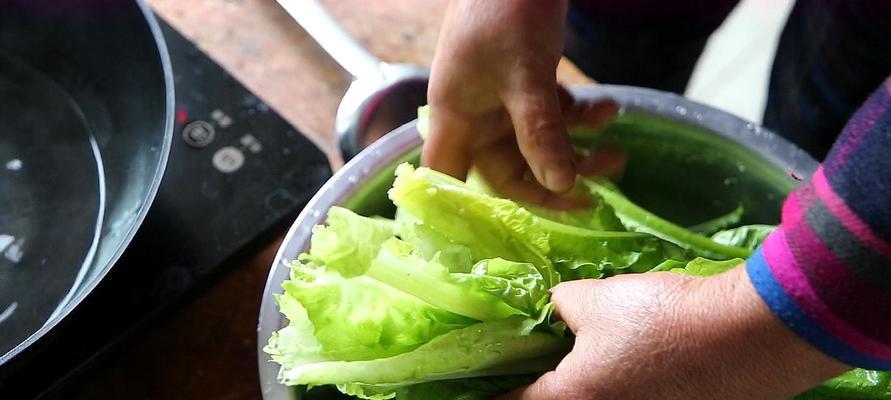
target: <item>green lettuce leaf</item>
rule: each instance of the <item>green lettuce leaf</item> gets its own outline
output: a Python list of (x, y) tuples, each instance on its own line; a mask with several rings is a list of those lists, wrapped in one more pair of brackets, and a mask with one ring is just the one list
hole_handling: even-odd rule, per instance
[(743, 259), (737, 258), (726, 260), (714, 260), (698, 257), (686, 263), (686, 265), (682, 268), (672, 270), (686, 273), (690, 275), (701, 276), (706, 276), (715, 275), (729, 270), (745, 262)]
[[(551, 287), (559, 281), (559, 274), (565, 275), (564, 279), (598, 278), (626, 272), (645, 272), (668, 258), (689, 260), (682, 249), (649, 233), (639, 232), (595, 230), (577, 226), (585, 224), (577, 220), (575, 225), (565, 224), (536, 215), (513, 201), (495, 197), (473, 190), (463, 183), (446, 175), (424, 168), (415, 169), (406, 163), (398, 168), (396, 181), (389, 195), (399, 209), (398, 219), (410, 219), (402, 214), (409, 214), (414, 224), (399, 224), (398, 230), (415, 241), (426, 241), (417, 237), (425, 236), (434, 244), (447, 243), (444, 248), (452, 248), (457, 245), (468, 248), (473, 261), (500, 257), (509, 260), (536, 265)], [(429, 257), (432, 250), (421, 251)]]
[(724, 245), (745, 248), (751, 250), (756, 249), (771, 232), (777, 228), (773, 225), (748, 225), (726, 230), (717, 232), (711, 237), (714, 242)]
[(537, 221), (548, 236), (550, 249), (549, 256), (564, 280), (591, 278), (599, 278), (625, 272), (645, 272), (666, 259), (673, 258), (685, 259), (683, 250), (646, 233), (619, 231), (601, 231), (581, 228), (552, 221), (540, 217)]
[(438, 260), (452, 272), (470, 272), (474, 264), (470, 250), (467, 246), (454, 242), (402, 209), (398, 209), (396, 213), (396, 231), (402, 240), (414, 246), (419, 255), (427, 260), (431, 260), (434, 256), (439, 256)]
[(269, 346), (281, 355), (295, 358), (281, 363), (290, 369), (306, 361), (333, 360), (364, 360), (390, 356), (409, 351), (444, 333), (471, 325), (477, 321), (431, 305), (421, 300), (366, 277), (345, 278), (338, 274), (302, 261), (292, 263), (292, 279), (282, 284), (286, 292), (278, 298), (279, 306), (290, 322), (288, 327), (279, 332), (279, 337)]
[(314, 227), (310, 248), (310, 254), (320, 260), (322, 264), (333, 267), (345, 277), (362, 275), (367, 268), (371, 260), (376, 257), (383, 243), (395, 235), (395, 224), (377, 219), (360, 216), (349, 210), (341, 207), (332, 207), (327, 214), (326, 225), (318, 225)]
[(429, 125), (430, 109), (428, 105), (425, 105), (418, 108), (418, 115), (416, 127), (422, 139), (426, 140), (426, 138), (429, 132)]
[(727, 214), (715, 218), (690, 227), (688, 229), (693, 232), (703, 235), (711, 235), (719, 231), (739, 223), (744, 213), (744, 208), (741, 203), (737, 208)]
[(325, 361), (300, 365), (282, 372), (282, 380), (287, 384), (305, 384), (309, 386), (335, 384), (344, 392), (366, 398), (386, 398), (395, 392), (399, 387), (428, 381), (491, 376), (538, 373), (554, 368), (562, 356), (570, 350), (572, 341), (553, 334), (534, 330), (543, 321), (514, 316), (497, 321), (479, 323), (444, 334), (409, 352), (390, 357), (364, 361)]
[(831, 379), (815, 388), (795, 397), (794, 400), (852, 400), (856, 399), (867, 400), (891, 399), (891, 372), (883, 372), (859, 369), (855, 369), (838, 377)]
[(633, 203), (612, 186), (603, 182), (597, 182), (593, 180), (586, 180), (586, 183), (593, 193), (597, 195), (612, 207), (618, 217), (629, 230), (648, 233), (687, 249), (700, 256), (717, 259), (746, 258), (751, 254), (751, 249), (717, 243), (709, 238), (697, 234), (651, 213)]
[[(499, 259), (489, 260), (469, 273), (454, 273), (441, 263), (436, 253), (428, 261), (409, 243), (393, 237), (393, 232), (373, 219), (360, 216), (346, 209), (336, 209), (335, 218), (329, 217), (327, 226), (316, 228), (309, 256), (314, 257), (329, 270), (335, 271), (346, 277), (363, 276), (387, 285), (442, 309), (482, 321), (496, 320), (512, 315), (535, 316), (539, 313), (541, 296), (546, 296), (546, 289), (550, 287), (535, 267), (530, 264), (511, 263)], [(504, 272), (507, 267), (524, 273), (523, 278), (498, 276), (490, 271)], [(485, 268), (489, 265), (497, 265), (497, 268)]]
[(472, 378), (426, 382), (402, 387), (394, 391), (398, 400), (486, 400), (517, 387), (530, 384), (535, 381), (538, 375), (515, 375), (513, 376), (503, 376)]
[[(518, 203), (523, 207), (535, 215), (563, 224), (586, 229), (606, 231), (624, 231), (625, 229), (610, 206), (603, 202), (594, 202), (591, 207), (568, 210), (557, 210), (526, 203)], [(471, 169), (466, 180), (467, 187), (480, 193), (492, 196), (497, 196), (482, 176), (475, 169)], [(582, 194), (585, 188), (581, 184), (576, 190)]]
[(541, 230), (535, 222), (536, 216), (512, 201), (489, 196), (470, 189), (462, 182), (447, 175), (424, 168), (416, 169), (409, 164), (402, 164), (397, 169), (395, 182), (389, 193), (390, 198), (398, 207), (421, 221), (431, 229), (455, 243), (465, 246), (469, 249), (474, 262), (495, 258), (502, 258), (510, 261), (531, 263), (537, 267), (549, 287), (559, 282), (559, 277), (547, 256), (549, 249), (547, 234)]

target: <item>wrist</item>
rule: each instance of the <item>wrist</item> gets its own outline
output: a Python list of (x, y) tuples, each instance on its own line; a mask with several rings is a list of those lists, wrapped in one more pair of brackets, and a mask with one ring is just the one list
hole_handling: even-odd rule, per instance
[[(687, 321), (679, 339), (687, 338), (691, 364), (701, 363), (699, 367), (708, 371), (699, 371), (694, 367), (695, 376), (688, 377), (696, 382), (714, 382), (716, 393), (740, 393), (739, 398), (781, 398), (799, 393), (842, 373), (850, 368), (809, 345), (777, 318), (762, 300), (751, 283), (743, 265), (718, 276), (688, 280), (675, 308), (680, 315), (672, 317), (680, 321)], [(707, 381), (701, 374), (711, 375)]]

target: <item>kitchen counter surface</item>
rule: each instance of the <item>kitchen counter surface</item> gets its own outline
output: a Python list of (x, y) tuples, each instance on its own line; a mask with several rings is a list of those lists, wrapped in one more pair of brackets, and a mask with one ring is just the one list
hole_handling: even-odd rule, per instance
[[(267, 272), (281, 239), (269, 244), (254, 257), (233, 270), (172, 315), (144, 334), (133, 339), (98, 363), (98, 367), (84, 375), (84, 384), (73, 397), (87, 399), (147, 398), (156, 399), (254, 399), (260, 397), (256, 359), (256, 321)], [(341, 165), (334, 135), (334, 117), (337, 106), (350, 81), (349, 75), (338, 67), (292, 19), (272, 0), (147, 0), (158, 14), (190, 39), (321, 148), (328, 156), (334, 169)], [(346, 31), (382, 60), (429, 66), (446, 0), (324, 0), (323, 4)], [(565, 83), (590, 82), (570, 64), (563, 62), (558, 72), (558, 79)]]

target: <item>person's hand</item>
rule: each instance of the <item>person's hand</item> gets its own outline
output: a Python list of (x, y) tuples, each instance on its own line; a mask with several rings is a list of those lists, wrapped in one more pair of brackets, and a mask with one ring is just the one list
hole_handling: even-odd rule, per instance
[(613, 174), (624, 168), (624, 156), (615, 152), (594, 152), (585, 159), (575, 157), (569, 140), (567, 125), (601, 126), (616, 114), (618, 108), (613, 102), (578, 103), (556, 82), (556, 71), (563, 47), (562, 39), (567, 0), (550, 1), (530, 0), (452, 0), (446, 14), (432, 66), (428, 98), (431, 109), (430, 132), (423, 149), (422, 164), (463, 180), (474, 166), (495, 191), (504, 196), (541, 205), (564, 208), (578, 205), (577, 199), (556, 193), (565, 192), (573, 186), (577, 173)]
[(561, 283), (551, 291), (558, 315), (576, 336), (574, 348), (555, 370), (545, 374), (532, 384), (505, 395), (501, 399), (545, 400), (612, 399), (634, 400), (638, 399), (683, 400), (702, 399), (781, 399), (801, 392), (850, 369), (806, 344), (771, 313), (750, 284), (743, 266), (721, 275), (707, 278), (694, 278), (671, 272), (619, 276), (602, 280), (584, 280)]

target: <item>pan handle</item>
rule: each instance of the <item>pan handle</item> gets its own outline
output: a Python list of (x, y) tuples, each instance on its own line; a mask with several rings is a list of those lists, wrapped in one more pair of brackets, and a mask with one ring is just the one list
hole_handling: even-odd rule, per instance
[(352, 39), (326, 11), (317, 0), (277, 0), (280, 5), (339, 65), (353, 75), (354, 79), (369, 80), (381, 80), (385, 78), (381, 65), (381, 61), (368, 52)]

